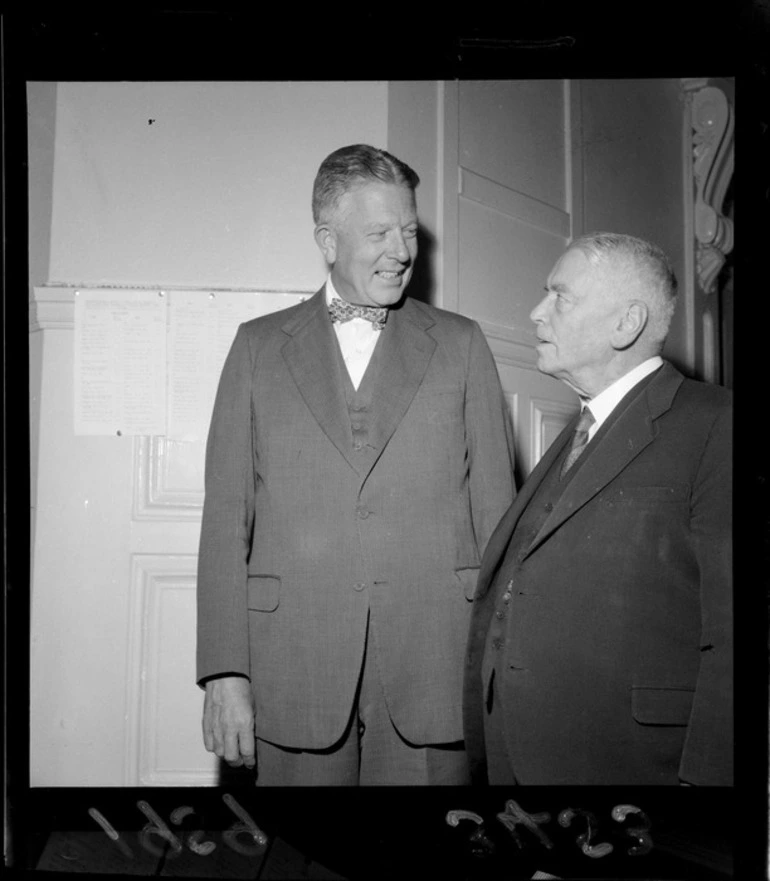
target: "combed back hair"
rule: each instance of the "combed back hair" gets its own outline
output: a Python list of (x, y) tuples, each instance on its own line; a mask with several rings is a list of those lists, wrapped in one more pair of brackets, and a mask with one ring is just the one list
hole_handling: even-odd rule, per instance
[(659, 350), (665, 341), (675, 309), (678, 283), (668, 258), (662, 249), (653, 243), (630, 235), (604, 232), (595, 232), (577, 238), (570, 244), (569, 248), (579, 248), (594, 265), (606, 262), (610, 259), (618, 259), (624, 263), (629, 276), (629, 293), (633, 296), (639, 295), (649, 305), (647, 340)]
[(332, 153), (322, 162), (315, 179), (313, 188), (312, 205), (314, 223), (328, 222), (340, 199), (345, 193), (368, 182), (379, 182), (404, 186), (414, 191), (418, 185), (420, 179), (416, 172), (403, 162), (384, 150), (361, 144), (357, 144), (340, 148)]

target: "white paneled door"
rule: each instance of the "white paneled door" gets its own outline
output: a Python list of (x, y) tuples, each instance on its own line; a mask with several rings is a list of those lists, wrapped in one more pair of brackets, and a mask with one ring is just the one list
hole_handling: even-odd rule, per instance
[(567, 81), (475, 81), (443, 84), (443, 306), (477, 319), (491, 344), (513, 419), (519, 481), (526, 477), (577, 407), (577, 397), (561, 383), (537, 372), (534, 327), (528, 315), (543, 296), (546, 276), (572, 236), (580, 233), (582, 209), (581, 186), (580, 107), (578, 86)]
[[(70, 287), (35, 288), (31, 343), (34, 384), (31, 395), (39, 413), (34, 512), (30, 675), (30, 778), (32, 786), (177, 786), (217, 784), (219, 761), (203, 747), (201, 732), (202, 691), (195, 684), (196, 584), (197, 555), (204, 490), (205, 437), (181, 441), (162, 436), (77, 436), (73, 430), (74, 291)], [(291, 306), (307, 295), (258, 293), (242, 305), (251, 317)], [(228, 344), (210, 367), (215, 385)], [(229, 300), (238, 301), (248, 295), (231, 292)], [(225, 334), (231, 339), (236, 329), (228, 325)], [(199, 291), (204, 304), (213, 295)]]

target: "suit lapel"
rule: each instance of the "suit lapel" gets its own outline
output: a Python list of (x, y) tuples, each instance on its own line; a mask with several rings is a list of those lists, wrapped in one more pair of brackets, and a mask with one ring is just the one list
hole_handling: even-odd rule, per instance
[(352, 449), (350, 421), (343, 385), (339, 372), (337, 353), (334, 348), (338, 345), (325, 305), (325, 288), (323, 288), (305, 304), (306, 308), (299, 310), (281, 329), (290, 336), (282, 348), (283, 357), (306, 404), (324, 432), (354, 470), (359, 471), (352, 457)]
[(483, 556), (482, 565), (479, 573), (477, 597), (481, 597), (486, 593), (499, 566), (506, 552), (517, 523), (548, 471), (559, 456), (570, 439), (577, 421), (577, 414), (548, 448), (530, 475), (525, 481), (508, 510), (503, 516), (490, 538)]
[(425, 332), (435, 321), (407, 298), (400, 308), (392, 309), (377, 346), (382, 348), (378, 353), (379, 370), (372, 389), (374, 413), (374, 420), (369, 440), (376, 453), (370, 468), (375, 464), (405, 414), (422, 382), (436, 346), (436, 341)]
[[(683, 378), (671, 365), (665, 364), (643, 389), (631, 389), (627, 401), (621, 401), (593, 439), (600, 448), (578, 470), (527, 551), (528, 556), (570, 517), (592, 499), (620, 473), (655, 439), (655, 420), (670, 407), (677, 390)], [(572, 433), (565, 430), (567, 437)]]

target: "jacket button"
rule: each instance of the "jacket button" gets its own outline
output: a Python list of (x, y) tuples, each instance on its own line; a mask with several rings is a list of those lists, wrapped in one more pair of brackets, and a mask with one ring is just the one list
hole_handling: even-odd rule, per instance
[(354, 584), (354, 589), (359, 592), (364, 590), (366, 588), (366, 584), (364, 583), (359, 582)]
[(365, 519), (369, 517), (370, 512), (367, 508), (363, 507), (357, 507), (356, 512), (357, 516), (361, 519)]
[(502, 638), (497, 637), (492, 640), (492, 644), (495, 649), (500, 649), (503, 643), (503, 642)]
[(363, 448), (363, 443), (360, 441), (354, 441), (353, 446), (354, 450), (359, 451)]
[(499, 610), (495, 613), (495, 614), (498, 619), (502, 619), (504, 616), (504, 615), (503, 611)]

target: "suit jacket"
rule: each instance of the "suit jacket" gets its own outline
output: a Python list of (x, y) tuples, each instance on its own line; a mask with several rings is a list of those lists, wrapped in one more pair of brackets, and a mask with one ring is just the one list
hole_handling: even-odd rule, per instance
[(344, 369), (322, 289), (309, 301), (241, 325), (223, 369), (207, 443), (205, 496), (198, 571), (198, 679), (229, 672), (250, 676), (256, 701), (257, 736), (293, 748), (325, 748), (341, 737), (351, 712), (370, 614), (369, 652), (378, 667), (391, 717), (403, 736), (416, 744), (461, 740), (464, 649), (481, 553), (494, 527), (513, 497), (511, 429), (494, 361), (479, 326), (472, 320), (408, 299), (391, 311), (374, 353), (380, 364), (375, 380), (368, 456), (354, 455), (351, 422), (340, 371)]
[[(641, 390), (631, 390), (585, 449), (585, 458), (534, 539), (515, 560), (503, 560), (516, 524), (550, 467), (557, 467), (574, 428), (574, 420), (549, 448), (492, 536), (483, 560), (473, 612), (466, 664), (465, 699), (466, 744), (475, 782), (485, 781), (484, 704), (494, 666), (493, 698), (498, 695), (504, 711), (505, 740), (513, 772), (521, 784), (676, 784), (681, 779), (692, 784), (727, 785), (732, 783), (731, 444), (731, 394), (724, 389), (686, 379), (666, 363)], [(499, 598), (512, 578), (508, 631), (501, 647), (485, 649), (485, 639)]]

